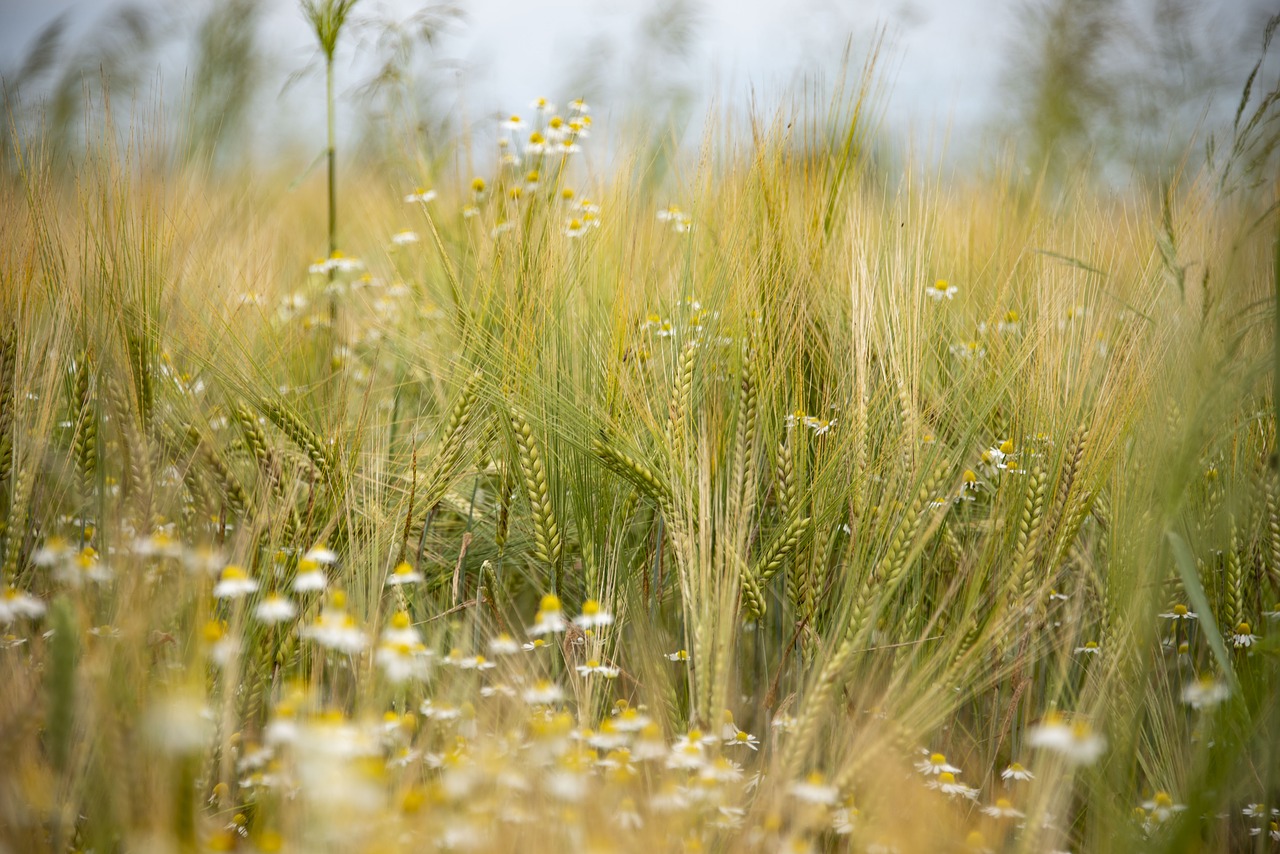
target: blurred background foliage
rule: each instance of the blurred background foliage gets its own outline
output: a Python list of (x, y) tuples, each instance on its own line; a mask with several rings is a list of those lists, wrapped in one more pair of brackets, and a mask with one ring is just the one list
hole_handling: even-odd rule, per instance
[[(990, 93), (985, 139), (1017, 139), (1016, 159), (1027, 174), (1055, 181), (1085, 173), (1115, 184), (1135, 180), (1159, 186), (1194, 156), (1238, 160), (1256, 180), (1274, 166), (1278, 120), (1266, 93), (1274, 90), (1276, 62), (1263, 57), (1266, 23), (1280, 4), (1258, 0), (1228, 0), (1212, 8), (1197, 0), (1022, 0), (1016, 8), (998, 90)], [(288, 55), (269, 34), (268, 12), (280, 9), (254, 0), (228, 0), (177, 6), (153, 0), (101, 7), (92, 26), (73, 39), (66, 14), (49, 23), (23, 55), (0, 60), (10, 132), (3, 135), (3, 169), (13, 171), (15, 142), (38, 139), (72, 161), (84, 150), (86, 125), (98, 122), (109, 99), (117, 118), (127, 110), (133, 125), (153, 123), (159, 152), (168, 165), (227, 170), (280, 159), (261, 155), (292, 151), (304, 162), (321, 148), (304, 122), (289, 126), (282, 102), (298, 98), (293, 83), (321, 72), (316, 56)], [(340, 91), (345, 157), (430, 174), (448, 158), (471, 159), (492, 140), (471, 130), (489, 105), (466, 104), (462, 78), (476, 70), (447, 49), (468, 27), (466, 3), (437, 0), (405, 14), (371, 3), (358, 4), (351, 37), (339, 49), (349, 64)], [(660, 0), (633, 18), (628, 33), (602, 31), (548, 60), (563, 65), (564, 89), (630, 117), (622, 131), (650, 138), (649, 180), (662, 181), (673, 149), (697, 145), (703, 104), (714, 95), (697, 52), (710, 24), (705, 4), (692, 0)], [(869, 39), (851, 34), (842, 55), (814, 58), (829, 67), (820, 75), (810, 69), (800, 86), (826, 99), (837, 81), (882, 48), (893, 59), (894, 33), (880, 30)], [(885, 169), (901, 167), (909, 143), (878, 129), (873, 144)], [(987, 164), (992, 144), (959, 147), (958, 168)], [(1228, 123), (1233, 110), (1238, 116), (1231, 139), (1211, 138), (1205, 128)], [(160, 68), (175, 62), (184, 70), (180, 85), (160, 81)], [(833, 117), (830, 138), (836, 151), (845, 117)], [(745, 113), (769, 108), (751, 88)]]

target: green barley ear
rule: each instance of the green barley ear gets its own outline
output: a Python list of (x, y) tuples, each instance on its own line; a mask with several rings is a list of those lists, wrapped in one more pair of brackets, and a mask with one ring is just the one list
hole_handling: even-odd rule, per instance
[(400, 545), (395, 563), (397, 566), (406, 560), (408, 547), (415, 510), (415, 505), (417, 489), (418, 470), (417, 459), (417, 452), (415, 448), (411, 454), (410, 479), (409, 493), (405, 518)]
[(1033, 569), (1033, 565), (1043, 519), (1048, 480), (1046, 473), (1039, 465), (1034, 465), (1028, 475), (1026, 496), (1018, 523), (1012, 576), (1018, 584), (1017, 593), (1025, 603), (1031, 596), (1036, 581)]
[(77, 359), (72, 392), (72, 408), (74, 428), (73, 453), (80, 490), (80, 498), (87, 502), (92, 498), (98, 467), (98, 424), (90, 394), (90, 382), (91, 376), (87, 352), (82, 352)]
[(1235, 516), (1231, 515), (1228, 520), (1228, 548), (1225, 556), (1226, 566), (1226, 601), (1224, 625), (1233, 628), (1244, 620), (1244, 581), (1242, 565), (1239, 553), (1238, 531)]
[(759, 415), (756, 384), (754, 374), (753, 347), (749, 343), (745, 350), (739, 374), (739, 392), (734, 445), (735, 450), (728, 507), (728, 518), (743, 525), (750, 524), (743, 511), (751, 509), (751, 501), (755, 488), (755, 447), (757, 439)]
[(666, 430), (667, 443), (676, 466), (680, 469), (686, 441), (686, 434), (692, 399), (696, 347), (689, 343), (683, 350), (678, 364), (676, 380), (673, 387), (669, 407), (669, 418)]
[(16, 383), (17, 327), (10, 327), (0, 342), (0, 487), (9, 482), (12, 472), (14, 452), (14, 432), (16, 399), (15, 395)]
[(560, 593), (561, 588), (561, 536), (552, 504), (545, 467), (531, 428), (521, 415), (513, 412), (510, 421), (517, 445), (519, 461), (525, 488), (533, 516), (536, 556), (548, 566), (552, 572), (554, 592)]
[(439, 500), (461, 456), (469, 426), (473, 420), (480, 385), (483, 375), (480, 371), (476, 371), (468, 378), (450, 412), (434, 465), (434, 473), (431, 480), (432, 485), (428, 503), (433, 504)]
[(138, 516), (143, 525), (149, 526), (151, 514), (152, 469), (149, 447), (144, 437), (139, 433), (134, 409), (130, 404), (130, 398), (114, 377), (107, 379), (106, 392), (116, 429), (121, 459), (122, 493), (135, 503)]
[(195, 448), (213, 480), (217, 484), (228, 507), (238, 518), (247, 518), (252, 516), (252, 503), (232, 471), (223, 460), (213, 444), (205, 440), (194, 426), (188, 430), (188, 439)]
[(59, 596), (49, 609), (49, 624), (52, 630), (49, 647), (49, 661), (45, 676), (45, 684), (48, 703), (45, 731), (46, 747), (55, 767), (62, 772), (66, 771), (71, 745), (76, 702), (75, 681), (76, 662), (79, 651), (77, 628), (71, 604), (65, 597)]
[(753, 572), (732, 547), (729, 554), (738, 574), (741, 587), (741, 599), (742, 615), (746, 621), (758, 621), (766, 612), (766, 602), (761, 587), (762, 580), (757, 573)]
[(794, 438), (799, 432), (798, 428), (789, 432), (779, 445), (775, 475), (775, 496), (781, 518), (789, 518), (797, 508), (799, 487), (792, 445)]
[(13, 479), (12, 491), (5, 523), (4, 534), (5, 545), (3, 569), (0, 573), (0, 578), (13, 579), (21, 567), (20, 562), (28, 530), (28, 512), (31, 499), (32, 478), (29, 466), (23, 465), (17, 467), (16, 475)]
[(343, 491), (336, 456), (323, 440), (303, 422), (300, 416), (279, 402), (263, 399), (258, 404), (263, 414), (293, 442), (304, 454), (326, 482), (335, 497), (341, 496)]
[(285, 542), (292, 542), (302, 524), (287, 485), (282, 462), (270, 447), (267, 435), (253, 410), (245, 404), (238, 404), (231, 408), (233, 419), (239, 428), (245, 444), (252, 454), (257, 464), (260, 476), (266, 483), (270, 491), (273, 505), (283, 510), (284, 515), (280, 533)]
[(1277, 499), (1276, 480), (1275, 474), (1270, 471), (1264, 471), (1265, 505), (1265, 515), (1267, 554), (1267, 572), (1274, 587), (1280, 588), (1280, 503)]
[(671, 500), (671, 490), (664, 480), (650, 467), (616, 447), (611, 441), (608, 433), (602, 429), (598, 435), (592, 439), (591, 449), (605, 466), (630, 482), (661, 507), (669, 507)]
[(511, 500), (516, 486), (510, 463), (503, 463), (499, 488), (499, 501), (498, 514), (495, 526), (495, 542), (500, 556), (504, 554), (509, 532)]
[(773, 542), (758, 560), (756, 574), (762, 583), (766, 583), (783, 568), (787, 559), (794, 551), (810, 525), (811, 517), (804, 517), (791, 520), (787, 527)]

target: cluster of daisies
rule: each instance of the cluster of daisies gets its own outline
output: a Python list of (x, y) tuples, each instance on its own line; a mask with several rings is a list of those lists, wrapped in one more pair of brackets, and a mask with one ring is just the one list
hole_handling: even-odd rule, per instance
[[(600, 225), (599, 204), (579, 194), (567, 183), (569, 158), (582, 152), (583, 141), (591, 135), (592, 121), (589, 105), (581, 98), (570, 101), (565, 114), (558, 113), (556, 105), (545, 98), (536, 98), (530, 105), (531, 113), (526, 116), (511, 114), (500, 119), (498, 142), (500, 170), (496, 188), (481, 176), (473, 178), (469, 187), (470, 198), (461, 210), (464, 219), (480, 218), (483, 202), (496, 198), (499, 202), (490, 233), (493, 238), (515, 229), (520, 205), (543, 189), (563, 213), (562, 233), (571, 238), (580, 237)], [(435, 189), (418, 187), (403, 196), (406, 204), (425, 205), (438, 198)], [(416, 232), (405, 228), (391, 236), (392, 249), (403, 248), (419, 242), (420, 238)]]

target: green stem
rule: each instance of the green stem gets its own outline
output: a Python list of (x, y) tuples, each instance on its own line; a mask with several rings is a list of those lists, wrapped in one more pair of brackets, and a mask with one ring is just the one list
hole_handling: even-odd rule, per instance
[[(326, 57), (327, 126), (328, 192), (328, 245), (330, 258), (337, 251), (336, 230), (336, 157), (334, 83), (333, 60), (331, 55)], [(330, 270), (330, 279), (334, 271)]]

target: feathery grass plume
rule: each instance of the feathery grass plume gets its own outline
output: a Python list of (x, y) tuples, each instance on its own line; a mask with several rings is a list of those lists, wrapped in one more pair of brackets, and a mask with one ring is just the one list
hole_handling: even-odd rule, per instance
[(513, 411), (511, 415), (511, 425), (518, 452), (518, 460), (531, 510), (534, 529), (535, 554), (551, 571), (553, 592), (562, 590), (561, 566), (562, 541), (556, 515), (552, 504), (545, 466), (531, 427), (520, 413)]

